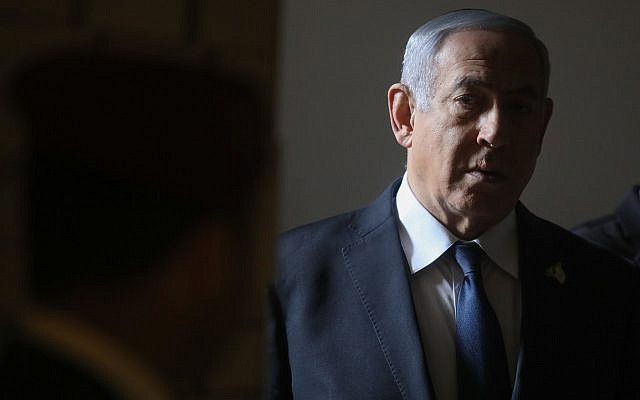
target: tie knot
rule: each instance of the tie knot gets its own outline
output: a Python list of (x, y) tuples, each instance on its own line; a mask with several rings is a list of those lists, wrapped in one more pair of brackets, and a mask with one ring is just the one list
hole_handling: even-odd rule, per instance
[(453, 245), (454, 255), (456, 260), (465, 275), (474, 272), (479, 272), (481, 267), (481, 261), (484, 251), (474, 242), (462, 243), (460, 242)]

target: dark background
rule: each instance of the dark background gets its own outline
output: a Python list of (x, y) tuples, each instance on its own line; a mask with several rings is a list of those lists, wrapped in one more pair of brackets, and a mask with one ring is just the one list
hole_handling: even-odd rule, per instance
[[(24, 284), (21, 274), (24, 264), (24, 220), (26, 215), (23, 209), (25, 156), (24, 151), (24, 133), (10, 107), (8, 94), (11, 78), (21, 66), (40, 55), (70, 48), (85, 49), (105, 48), (118, 52), (185, 59), (196, 63), (213, 64), (244, 80), (256, 89), (270, 115), (274, 102), (277, 36), (278, 4), (277, 0), (236, 0), (227, 2), (198, 0), (171, 0), (161, 1), (139, 0), (1, 0), (0, 5), (0, 89), (0, 229), (0, 313), (10, 313), (24, 302)], [(218, 392), (227, 393), (229, 398), (250, 398), (245, 393), (257, 393), (260, 382), (262, 344), (261, 325), (248, 330), (225, 350), (225, 369), (211, 373), (211, 385)], [(212, 119), (216, 111), (212, 109)], [(247, 109), (247, 113), (256, 111)]]

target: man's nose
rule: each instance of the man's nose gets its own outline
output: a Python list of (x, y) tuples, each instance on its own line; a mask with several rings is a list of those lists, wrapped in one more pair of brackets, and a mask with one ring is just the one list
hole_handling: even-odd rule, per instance
[(480, 115), (478, 122), (478, 128), (477, 143), (481, 146), (495, 149), (500, 148), (508, 144), (508, 138), (505, 129), (505, 118), (498, 104), (493, 104), (491, 108), (488, 109)]

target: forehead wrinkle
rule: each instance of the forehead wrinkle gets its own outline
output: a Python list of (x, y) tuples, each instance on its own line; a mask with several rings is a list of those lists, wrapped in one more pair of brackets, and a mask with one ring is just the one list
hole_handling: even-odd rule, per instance
[[(481, 71), (473, 71), (465, 73), (458, 73), (450, 87), (452, 92), (453, 92), (463, 89), (478, 88), (487, 90), (498, 89), (492, 79), (485, 77)], [(499, 90), (503, 95), (512, 96), (522, 96), (534, 99), (538, 99), (541, 97), (540, 92), (532, 83), (524, 83), (523, 84), (504, 90)]]
[[(482, 79), (475, 76), (463, 75), (456, 79), (453, 86), (454, 90), (477, 87), (484, 88), (490, 88), (494, 86), (488, 81)], [(532, 85), (526, 84), (512, 89), (510, 89), (504, 93), (507, 95), (524, 96), (528, 97), (538, 98), (538, 92)]]
[(484, 80), (475, 76), (463, 75), (455, 79), (454, 85), (454, 90), (471, 87), (481, 87), (486, 88), (490, 86), (490, 84)]

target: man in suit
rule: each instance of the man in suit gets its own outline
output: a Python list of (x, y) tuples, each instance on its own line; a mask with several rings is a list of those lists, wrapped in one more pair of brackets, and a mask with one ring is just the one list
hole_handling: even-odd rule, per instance
[[(14, 326), (0, 350), (0, 397), (4, 399), (185, 399), (194, 397), (251, 398), (259, 393), (259, 360), (253, 370), (232, 371), (227, 358), (230, 347), (238, 355), (237, 339), (258, 336), (262, 326), (260, 298), (269, 273), (271, 218), (263, 217), (271, 198), (271, 140), (253, 87), (215, 66), (164, 56), (155, 57), (108, 51), (68, 51), (33, 61), (18, 72), (14, 86), (14, 102), (28, 132), (26, 211), (29, 300), (16, 315)], [(235, 379), (235, 388), (230, 381), (215, 382), (215, 376)]]
[(269, 326), (271, 370), (267, 390), (272, 399), (579, 399), (628, 399), (640, 395), (637, 377), (640, 356), (638, 310), (634, 299), (640, 288), (640, 275), (632, 266), (531, 213), (517, 200), (532, 175), (553, 106), (547, 95), (549, 67), (547, 49), (524, 22), (483, 10), (459, 10), (437, 17), (418, 29), (409, 40), (405, 52), (401, 83), (393, 84), (388, 92), (389, 116), (397, 142), (407, 150), (407, 171), (367, 207), (291, 230), (283, 235), (279, 248), (278, 269), (271, 295), (273, 317)]
[(574, 233), (602, 246), (640, 265), (640, 185), (634, 185), (627, 195), (618, 206), (613, 214), (607, 215), (584, 223), (578, 226), (573, 229)]

